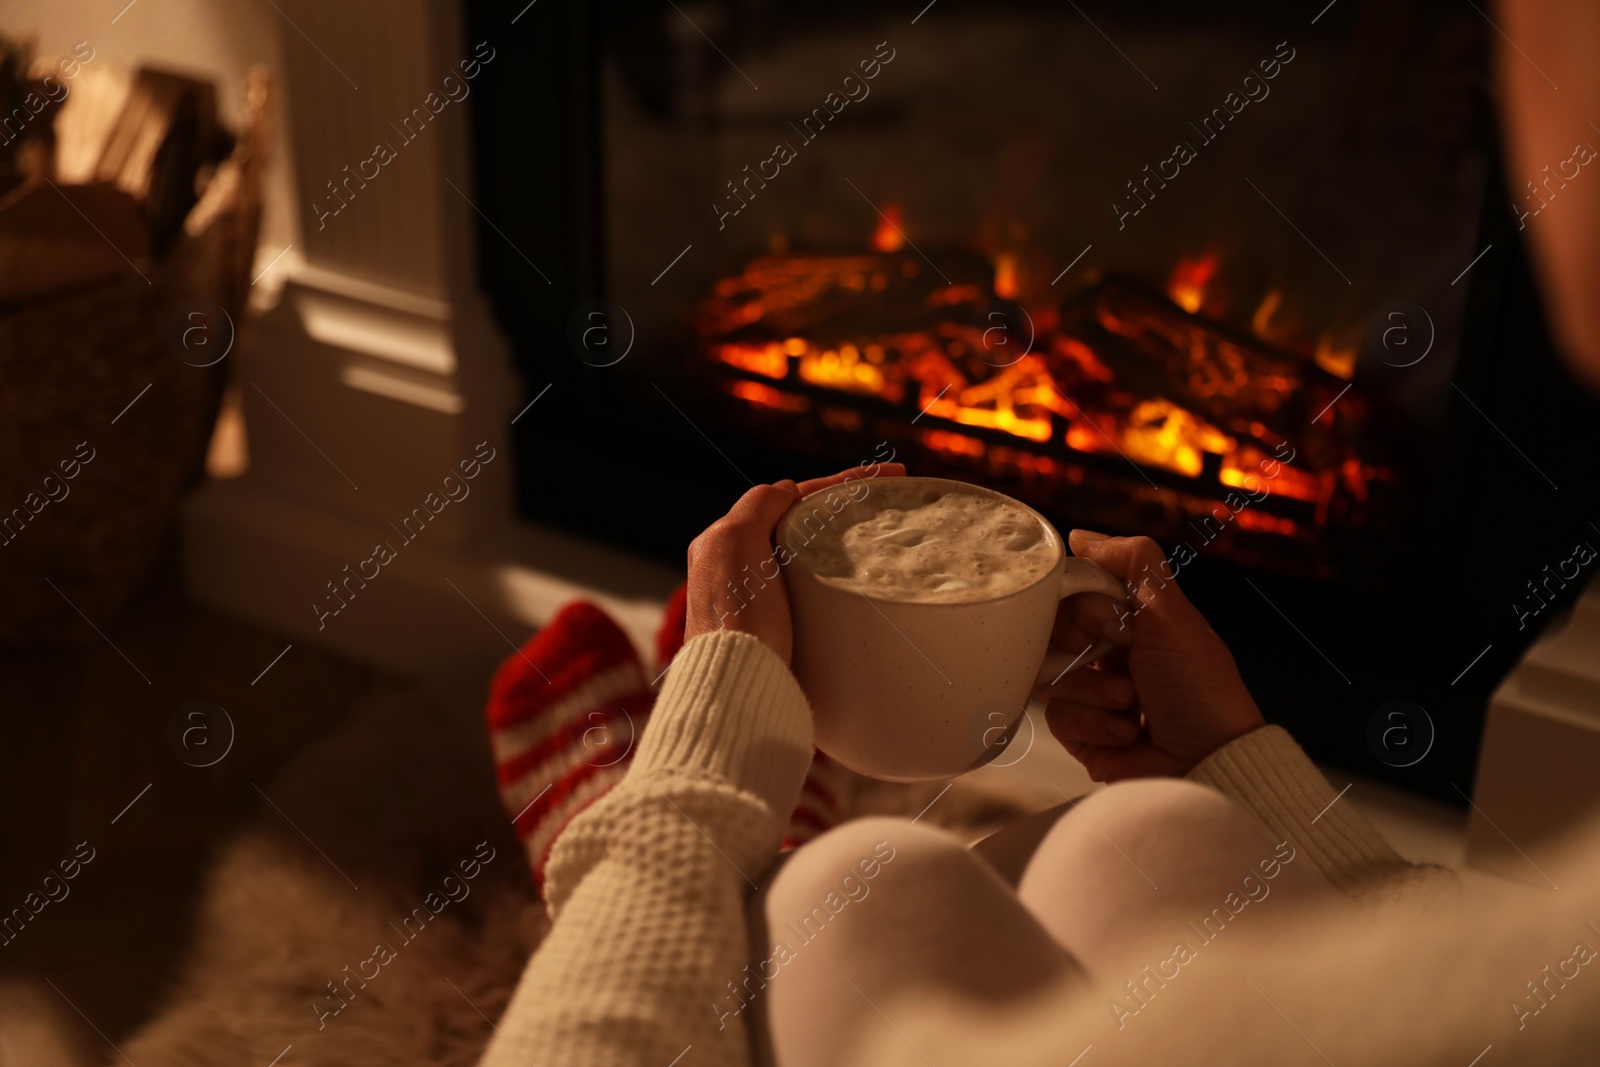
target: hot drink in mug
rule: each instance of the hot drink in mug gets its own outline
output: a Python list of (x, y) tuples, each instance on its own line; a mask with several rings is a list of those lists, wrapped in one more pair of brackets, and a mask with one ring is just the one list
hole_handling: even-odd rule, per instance
[(896, 782), (953, 777), (992, 759), (1022, 716), (1031, 689), (1096, 660), (1108, 646), (1075, 654), (1048, 647), (1059, 601), (1089, 591), (1127, 601), (1125, 584), (1092, 562), (1069, 556), (1055, 527), (1028, 506), (994, 490), (950, 480), (916, 476), (853, 482), (800, 500), (780, 522), (775, 536), (790, 558), (785, 573), (794, 620), (793, 670), (814, 711), (817, 748), (862, 774)]

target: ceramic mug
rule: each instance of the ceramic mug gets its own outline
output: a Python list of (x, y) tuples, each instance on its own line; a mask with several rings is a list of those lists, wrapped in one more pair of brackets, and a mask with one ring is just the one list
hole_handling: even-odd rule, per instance
[(1059, 601), (1079, 593), (1094, 592), (1128, 603), (1126, 584), (1090, 560), (1069, 556), (1060, 533), (1039, 513), (1004, 494), (966, 483), (934, 478), (906, 478), (934, 489), (986, 494), (1019, 508), (1038, 522), (1056, 555), (1049, 571), (1026, 587), (986, 600), (958, 603), (922, 603), (882, 599), (825, 582), (808, 568), (800, 549), (815, 533), (818, 521), (848, 521), (848, 504), (837, 519), (819, 499), (861, 485), (870, 495), (872, 482), (854, 482), (801, 499), (780, 522), (774, 536), (789, 556), (784, 572), (793, 618), (793, 670), (813, 710), (817, 748), (851, 769), (877, 779), (904, 782), (950, 778), (988, 763), (1002, 750), (1023, 717), (1030, 692), (1067, 672), (1091, 664), (1111, 648), (1109, 641), (1076, 653), (1049, 646)]

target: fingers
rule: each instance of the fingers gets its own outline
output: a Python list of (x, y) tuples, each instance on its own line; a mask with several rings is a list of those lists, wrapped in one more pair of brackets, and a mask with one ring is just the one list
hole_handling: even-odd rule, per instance
[(756, 486), (745, 493), (727, 514), (698, 535), (688, 546), (687, 555), (691, 600), (697, 587), (714, 588), (721, 580), (696, 581), (700, 575), (711, 571), (726, 572), (723, 577), (733, 576), (743, 564), (752, 563), (771, 555), (771, 536), (779, 519), (798, 498), (798, 489), (792, 481), (785, 480), (773, 485)]
[(771, 544), (772, 533), (783, 514), (799, 497), (798, 487), (790, 480), (751, 488), (737, 501), (727, 514), (702, 532), (689, 546), (685, 640), (716, 630), (732, 629), (755, 635), (787, 661), (790, 649), (788, 607), (778, 562)]
[[(1130, 583), (1140, 615), (1148, 610), (1155, 616), (1205, 626), (1204, 620), (1184, 595), (1176, 582), (1177, 570), (1157, 543), (1148, 537), (1112, 537), (1086, 530), (1073, 530), (1069, 535), (1069, 543), (1075, 555), (1091, 560)], [(1076, 596), (1074, 600), (1090, 599)]]
[(1063, 649), (1080, 649), (1106, 639), (1118, 647), (1130, 647), (1133, 642), (1133, 614), (1130, 608), (1098, 593), (1082, 593), (1068, 598), (1060, 603), (1052, 632), (1052, 643)]
[(785, 479), (771, 485), (755, 486), (744, 494), (723, 518), (709, 527), (690, 544), (687, 555), (691, 570), (707, 547), (714, 544), (725, 550), (733, 539), (742, 542), (741, 547), (749, 548), (752, 542), (767, 545), (778, 522), (786, 511), (801, 497), (846, 482), (881, 476), (904, 476), (906, 467), (899, 463), (875, 464), (871, 474), (866, 467), (852, 467), (832, 475), (799, 483)]
[(769, 539), (779, 520), (801, 495), (793, 480), (784, 479), (772, 485), (757, 486), (746, 492), (733, 507), (723, 521), (743, 532), (755, 534), (765, 540)]
[(807, 480), (800, 483), (798, 488), (801, 496), (806, 496), (824, 489), (852, 480), (865, 480), (881, 476), (903, 476), (905, 472), (905, 465), (898, 463), (875, 464), (877, 469), (875, 474), (867, 474), (867, 469), (862, 467), (853, 467), (832, 475)]
[(1137, 712), (1115, 711), (1072, 701), (1054, 700), (1047, 705), (1046, 716), (1051, 733), (1070, 749), (1076, 745), (1119, 746), (1131, 744), (1139, 737), (1141, 728)]
[(1061, 676), (1059, 680), (1034, 690), (1035, 695), (1046, 701), (1060, 700), (1103, 709), (1117, 710), (1131, 707), (1135, 699), (1135, 688), (1132, 679), (1126, 673), (1097, 669), (1080, 669)]
[(1153, 571), (1166, 558), (1160, 546), (1148, 537), (1113, 537), (1087, 530), (1075, 529), (1069, 533), (1069, 544), (1075, 555), (1093, 560), (1112, 574), (1131, 582), (1144, 578), (1144, 568), (1149, 567)]

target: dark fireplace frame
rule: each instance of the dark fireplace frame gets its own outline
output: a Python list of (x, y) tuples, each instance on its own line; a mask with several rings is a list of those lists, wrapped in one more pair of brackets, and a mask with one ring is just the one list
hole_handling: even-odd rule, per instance
[[(1347, 582), (1330, 584), (1241, 570), (1224, 559), (1203, 557), (1184, 571), (1184, 587), (1228, 642), (1266, 716), (1292, 730), (1317, 759), (1461, 804), (1470, 790), (1489, 694), (1541, 629), (1577, 592), (1581, 583), (1569, 583), (1531, 625), (1518, 629), (1513, 603), (1529, 599), (1525, 585), (1599, 529), (1581, 507), (1600, 487), (1592, 454), (1600, 437), (1600, 403), (1566, 371), (1551, 343), (1527, 250), (1504, 194), (1509, 184), (1497, 159), (1489, 177), (1476, 248), (1491, 247), (1460, 282), (1471, 287), (1443, 443), (1444, 462), (1417, 527), (1393, 546), (1398, 586), (1380, 598)], [(483, 216), (477, 236), (483, 287), (512, 346), (528, 401), (548, 385), (550, 393), (514, 427), (521, 515), (677, 563), (689, 540), (748, 486), (695, 428), (667, 405), (619, 410), (615, 376), (578, 360), (567, 343), (568, 319), (583, 302), (604, 298), (600, 71), (602, 36), (600, 5), (538, 5), (520, 21), (513, 61), (486, 68), (473, 101), (475, 196)], [(1393, 699), (1425, 708), (1436, 734), (1426, 759), (1397, 769), (1378, 759), (1367, 739), (1369, 720)], [(815, 461), (754, 440), (733, 442), (739, 469), (758, 481), (823, 474)], [(467, 0), (468, 39), (479, 40), (505, 21), (502, 6)], [(1344, 13), (1334, 11), (1319, 32), (1330, 32)]]

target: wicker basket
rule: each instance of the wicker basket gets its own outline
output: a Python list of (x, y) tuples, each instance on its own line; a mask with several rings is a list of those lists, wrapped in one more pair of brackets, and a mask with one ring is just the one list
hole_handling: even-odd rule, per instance
[[(117, 279), (0, 312), (0, 524), (11, 518), (0, 537), (0, 641), (27, 644), (96, 640), (151, 568), (172, 528), (181, 494), (201, 475), (229, 360), (204, 368), (191, 365), (170, 338), (187, 305), (199, 303), (223, 307), (236, 330), (241, 326), (261, 211), (261, 178), (267, 137), (265, 76), (252, 74), (250, 115), (233, 157), (218, 171), (219, 193), (198, 205), (190, 222), (204, 216), (198, 232), (188, 232), (162, 258), (141, 267), (148, 282), (131, 269)], [(79, 463), (75, 478), (64, 479), (63, 461)]]

